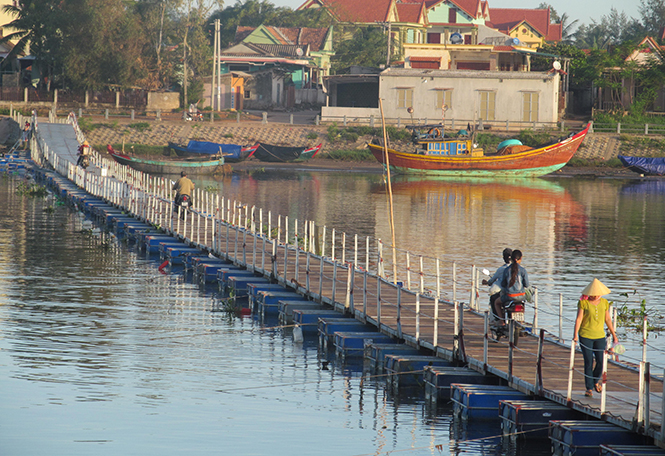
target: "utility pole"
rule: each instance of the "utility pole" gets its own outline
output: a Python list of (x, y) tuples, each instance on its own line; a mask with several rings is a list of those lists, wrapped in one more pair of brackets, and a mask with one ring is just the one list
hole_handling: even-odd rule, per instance
[(386, 68), (390, 67), (391, 47), (391, 22), (388, 22), (388, 31), (387, 36), (388, 34), (387, 41), (387, 51), (386, 64)]
[(211, 91), (210, 102), (212, 110), (215, 111), (216, 109), (215, 103), (216, 87), (216, 77), (218, 54), (217, 56), (218, 46), (218, 18), (214, 22), (215, 27), (214, 38), (213, 63), (213, 67), (211, 83)]

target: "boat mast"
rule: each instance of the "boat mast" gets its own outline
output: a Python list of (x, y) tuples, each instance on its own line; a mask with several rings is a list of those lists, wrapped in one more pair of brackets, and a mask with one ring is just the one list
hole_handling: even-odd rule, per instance
[(383, 136), (384, 156), (384, 160), (386, 172), (389, 201), (390, 223), (392, 241), (393, 273), (393, 283), (397, 284), (396, 245), (395, 237), (394, 218), (393, 199), (391, 183), (391, 178), (389, 161), (385, 120), (381, 98), (379, 98), (380, 111), (381, 115)]

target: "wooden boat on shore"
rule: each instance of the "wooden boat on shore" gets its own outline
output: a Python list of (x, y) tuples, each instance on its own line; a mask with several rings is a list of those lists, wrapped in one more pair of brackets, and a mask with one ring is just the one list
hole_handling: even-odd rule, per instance
[(224, 161), (223, 157), (206, 158), (202, 159), (188, 158), (177, 160), (165, 160), (161, 161), (155, 160), (148, 160), (126, 155), (116, 151), (109, 145), (107, 151), (115, 161), (119, 163), (140, 171), (152, 174), (178, 174), (182, 171), (186, 171), (188, 175), (211, 175), (221, 171)]
[(309, 159), (314, 157), (318, 153), (321, 148), (322, 144), (310, 148), (304, 147), (292, 147), (278, 146), (265, 143), (260, 143), (254, 154), (255, 158), (261, 161), (270, 162), (291, 162), (300, 159)]
[(639, 157), (618, 155), (619, 159), (626, 168), (639, 174), (655, 176), (661, 176), (665, 175), (665, 157)]
[(235, 163), (244, 161), (254, 154), (259, 145), (258, 143), (251, 146), (243, 146), (235, 144), (224, 144), (205, 141), (190, 140), (186, 146), (173, 142), (169, 142), (167, 147), (171, 149), (180, 157), (192, 158), (196, 157), (220, 155), (224, 157), (226, 163)]
[[(390, 169), (397, 173), (468, 177), (537, 177), (553, 172), (565, 166), (577, 150), (588, 133), (588, 124), (582, 131), (549, 145), (538, 148), (516, 145), (509, 145), (492, 154), (485, 154), (483, 150), (474, 147), (473, 138), (464, 137), (456, 138), (414, 134), (414, 152), (402, 152), (389, 148), (387, 150)], [(374, 142), (367, 145), (377, 161), (385, 166), (384, 149), (382, 145)]]

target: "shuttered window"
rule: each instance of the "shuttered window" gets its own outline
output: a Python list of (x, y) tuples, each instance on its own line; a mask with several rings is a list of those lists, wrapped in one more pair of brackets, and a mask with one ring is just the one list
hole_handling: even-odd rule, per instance
[(407, 108), (413, 106), (413, 88), (398, 88), (397, 90), (398, 104), (398, 108)]
[(480, 118), (483, 120), (495, 120), (495, 111), (496, 93), (492, 91), (480, 91)]
[(538, 121), (539, 98), (539, 94), (535, 92), (523, 92), (523, 113), (522, 120), (526, 122), (533, 122)]

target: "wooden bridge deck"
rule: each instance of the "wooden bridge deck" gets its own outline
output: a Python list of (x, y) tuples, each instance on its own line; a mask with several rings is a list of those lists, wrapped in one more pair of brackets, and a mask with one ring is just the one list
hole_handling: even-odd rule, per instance
[[(436, 301), (430, 294), (422, 295), (392, 284), (385, 279), (347, 263), (321, 257), (292, 244), (252, 232), (244, 227), (227, 223), (223, 216), (228, 210), (214, 207), (214, 202), (206, 204), (205, 208), (189, 214), (186, 222), (179, 221), (171, 212), (169, 188), (155, 179), (130, 170), (121, 170), (113, 163), (104, 163), (96, 156), (96, 162), (109, 169), (108, 178), (101, 173), (85, 173), (73, 167), (76, 157), (71, 138), (63, 139), (59, 134), (70, 136), (64, 127), (38, 129), (37, 139), (32, 146), (42, 153), (47, 145), (52, 157), (44, 156), (38, 162), (48, 160), (54, 168), (88, 191), (130, 211), (143, 220), (162, 227), (175, 236), (244, 267), (259, 272), (284, 284), (295, 284), (299, 291), (317, 301), (329, 304), (377, 327), (381, 331), (403, 339), (410, 345), (427, 348), (444, 358), (461, 361), (477, 371), (491, 373), (505, 379), (511, 386), (522, 391), (539, 395), (623, 427), (647, 434), (662, 442), (661, 425), (663, 418), (663, 377), (645, 376), (648, 389), (639, 402), (640, 381), (639, 366), (610, 362), (608, 366), (604, 410), (601, 395), (596, 392), (592, 398), (584, 397), (583, 362), (580, 351), (574, 351), (574, 365), (571, 396), (568, 401), (571, 348), (545, 332), (521, 336), (517, 348), (503, 340), (497, 343), (488, 339), (484, 314), (448, 301)], [(649, 410), (645, 420), (636, 420), (636, 411), (640, 403)], [(252, 221), (245, 218), (243, 225), (249, 226)]]

